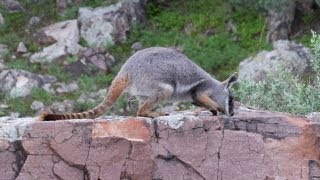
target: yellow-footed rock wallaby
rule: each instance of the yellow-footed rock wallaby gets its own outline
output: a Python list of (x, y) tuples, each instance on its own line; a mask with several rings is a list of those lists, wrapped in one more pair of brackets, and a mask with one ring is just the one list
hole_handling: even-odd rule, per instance
[(110, 109), (120, 96), (125, 92), (138, 97), (140, 106), (136, 116), (155, 117), (165, 115), (165, 113), (152, 111), (153, 106), (158, 102), (166, 100), (173, 101), (179, 101), (188, 100), (192, 101), (195, 105), (209, 109), (215, 116), (218, 112), (222, 112), (229, 116), (233, 116), (233, 97), (230, 88), (233, 82), (237, 80), (238, 75), (236, 72), (223, 82), (218, 81), (202, 69), (183, 54), (176, 50), (169, 48), (153, 47), (139, 51), (130, 57), (122, 67), (113, 81), (103, 102), (94, 108), (85, 112), (65, 114), (50, 114), (44, 113), (40, 116), (40, 120), (49, 121), (68, 119), (82, 119), (86, 118), (90, 119), (103, 115), (106, 111)]

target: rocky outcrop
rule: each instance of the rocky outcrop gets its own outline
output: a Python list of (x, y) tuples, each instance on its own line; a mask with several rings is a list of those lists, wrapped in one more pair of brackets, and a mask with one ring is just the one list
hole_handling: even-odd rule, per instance
[(74, 77), (78, 77), (85, 74), (90, 75), (94, 74), (98, 72), (105, 72), (110, 73), (112, 65), (115, 63), (115, 59), (111, 54), (100, 48), (94, 49), (96, 48), (84, 48), (84, 49), (80, 51), (78, 56), (79, 56), (78, 60), (70, 64), (65, 67), (65, 70), (71, 73)]
[(309, 75), (312, 71), (310, 64), (311, 57), (311, 53), (310, 49), (300, 44), (285, 40), (280, 40), (273, 43), (273, 51), (263, 51), (259, 53), (255, 56), (250, 57), (241, 62), (239, 66), (239, 80), (245, 80), (264, 81), (268, 73), (274, 72), (278, 70), (285, 69), (289, 69), (293, 74), (301, 77)]
[(79, 33), (78, 24), (77, 20), (66, 20), (68, 21), (59, 22), (51, 25), (40, 30), (36, 35), (35, 39), (38, 44), (49, 45), (51, 46), (46, 47), (40, 52), (34, 54), (30, 57), (30, 61), (34, 63), (34, 62), (45, 63), (50, 63), (54, 60), (60, 57), (67, 55), (73, 55), (77, 54), (80, 49), (80, 45), (78, 43), (80, 38)]
[(129, 31), (131, 25), (135, 23), (145, 23), (146, 19), (144, 7), (145, 1), (143, 0), (123, 0), (118, 3), (110, 6), (105, 7), (91, 8), (80, 8), (78, 20), (81, 25), (81, 30), (80, 28), (81, 35), (87, 42), (90, 47), (97, 47), (104, 48), (111, 44), (123, 42), (126, 40), (128, 31)]
[(9, 179), (131, 179), (242, 179), (306, 179), (319, 178), (320, 143), (320, 124), (310, 123), (308, 118), (295, 116), (289, 114), (252, 110), (243, 107), (239, 107), (234, 117), (214, 116), (205, 111), (196, 113), (192, 112), (179, 113), (154, 119), (135, 117), (108, 117), (92, 120), (74, 120), (55, 122), (36, 122), (33, 118), (16, 119), (2, 118), (0, 132), (0, 176)]
[(5, 70), (0, 73), (0, 92), (4, 93), (12, 98), (21, 97), (25, 97), (29, 95), (34, 88), (42, 88), (46, 90), (45, 86), (51, 86), (49, 85), (57, 80), (52, 76), (44, 75), (40, 75), (34, 74), (23, 70), (7, 69), (9, 70)]

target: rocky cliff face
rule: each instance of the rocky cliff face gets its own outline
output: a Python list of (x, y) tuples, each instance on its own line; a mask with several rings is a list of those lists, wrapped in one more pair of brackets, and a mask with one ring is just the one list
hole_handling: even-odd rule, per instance
[(131, 179), (161, 179), (165, 180), (169, 179), (320, 179), (320, 173), (319, 163), (320, 157), (320, 124), (316, 123), (305, 117), (299, 117), (286, 114), (253, 110), (240, 107), (234, 117), (211, 116), (209, 112), (184, 112), (154, 119), (134, 117), (109, 117), (92, 120), (74, 120), (55, 122), (37, 122), (32, 118), (16, 119), (0, 118), (0, 177), (7, 179)]

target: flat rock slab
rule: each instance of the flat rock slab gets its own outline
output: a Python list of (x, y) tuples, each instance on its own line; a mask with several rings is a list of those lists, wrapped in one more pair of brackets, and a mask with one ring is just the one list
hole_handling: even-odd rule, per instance
[(141, 180), (160, 179), (167, 180), (196, 179), (320, 179), (320, 161), (320, 124), (310, 122), (308, 118), (294, 116), (287, 114), (245, 109), (239, 109), (234, 117), (212, 116), (207, 112), (196, 113), (192, 112), (184, 112), (154, 119), (134, 117), (107, 117), (102, 119), (88, 120), (72, 120), (52, 122), (30, 122), (19, 138), (11, 139), (4, 136), (0, 142), (0, 177), (7, 179), (123, 179)]

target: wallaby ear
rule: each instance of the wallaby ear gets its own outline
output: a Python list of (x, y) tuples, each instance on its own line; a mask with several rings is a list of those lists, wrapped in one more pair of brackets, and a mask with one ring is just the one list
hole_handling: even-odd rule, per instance
[(234, 73), (228, 78), (224, 81), (222, 82), (225, 86), (226, 88), (230, 88), (232, 84), (236, 81), (237, 81), (238, 77), (238, 73), (236, 72)]

